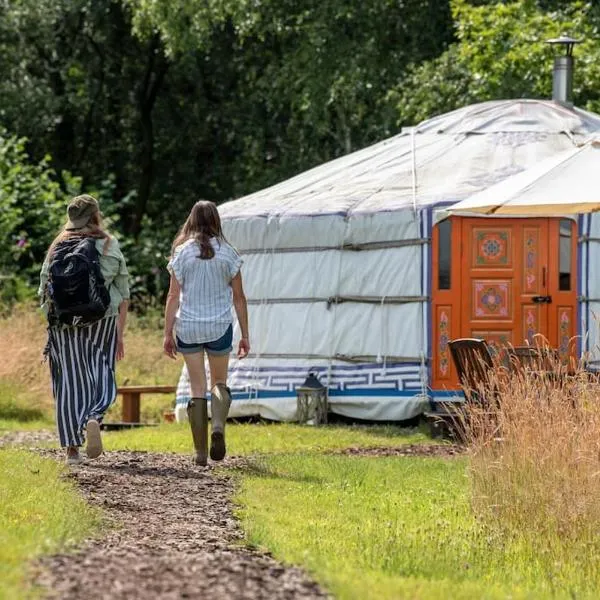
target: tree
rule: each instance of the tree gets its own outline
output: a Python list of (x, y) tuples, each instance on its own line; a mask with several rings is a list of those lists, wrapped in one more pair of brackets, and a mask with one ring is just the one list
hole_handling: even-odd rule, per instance
[(255, 2), (244, 0), (152, 2), (145, 0), (0, 0), (0, 124), (24, 139), (33, 165), (48, 156), (60, 189), (68, 188), (68, 171), (77, 174), (85, 191), (99, 190), (126, 238), (124, 244), (135, 243), (136, 286), (154, 292), (156, 283), (147, 273), (163, 265), (170, 239), (196, 199), (205, 198), (219, 202), (267, 186), (307, 168), (385, 137), (397, 131), (395, 108), (387, 101), (388, 90), (404, 78), (410, 65), (438, 56), (454, 38), (448, 3), (431, 0), (376, 0), (366, 3), (355, 0), (308, 0), (300, 5), (290, 0)]
[(595, 4), (578, 1), (565, 2), (522, 0), (503, 2), (470, 2), (466, 0), (453, 0), (452, 7), (458, 40), (439, 58), (414, 67), (410, 77), (410, 89), (396, 87), (390, 94), (389, 99), (396, 103), (400, 123), (408, 124), (472, 102), (504, 98), (550, 98), (552, 91), (552, 65), (553, 50), (545, 41), (564, 32), (585, 40), (576, 50), (576, 66), (574, 92), (576, 103), (590, 110), (600, 110), (600, 43), (597, 39), (600, 11)]

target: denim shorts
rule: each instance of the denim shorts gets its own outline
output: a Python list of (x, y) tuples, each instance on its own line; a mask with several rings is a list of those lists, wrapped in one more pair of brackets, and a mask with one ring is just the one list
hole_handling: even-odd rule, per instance
[(176, 344), (178, 352), (182, 354), (191, 354), (206, 351), (207, 354), (216, 355), (227, 355), (232, 351), (233, 331), (232, 325), (229, 325), (224, 335), (218, 339), (214, 341), (199, 343), (184, 343), (176, 336)]

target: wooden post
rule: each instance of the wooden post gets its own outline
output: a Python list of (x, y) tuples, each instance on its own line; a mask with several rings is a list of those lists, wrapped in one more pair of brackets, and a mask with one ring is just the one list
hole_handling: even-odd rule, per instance
[(134, 391), (122, 391), (122, 397), (123, 401), (122, 408), (122, 418), (123, 422), (132, 423), (140, 423), (140, 392)]

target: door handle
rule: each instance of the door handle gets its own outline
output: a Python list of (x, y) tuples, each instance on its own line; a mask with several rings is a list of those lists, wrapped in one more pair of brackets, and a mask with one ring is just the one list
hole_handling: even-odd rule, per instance
[(538, 304), (546, 303), (548, 304), (552, 303), (552, 297), (550, 296), (533, 296), (532, 298), (532, 302)]

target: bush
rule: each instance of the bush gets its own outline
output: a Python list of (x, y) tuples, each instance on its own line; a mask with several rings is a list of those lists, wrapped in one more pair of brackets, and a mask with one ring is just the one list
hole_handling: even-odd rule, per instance
[[(57, 175), (49, 165), (49, 156), (35, 165), (30, 162), (25, 148), (26, 140), (10, 134), (5, 130), (0, 128), (0, 231), (0, 277), (2, 281), (1, 302), (9, 304), (30, 298), (32, 293), (28, 286), (35, 287), (39, 267), (47, 248), (63, 221), (68, 194), (60, 188)], [(77, 193), (80, 182), (68, 174), (62, 174), (67, 190)]]

